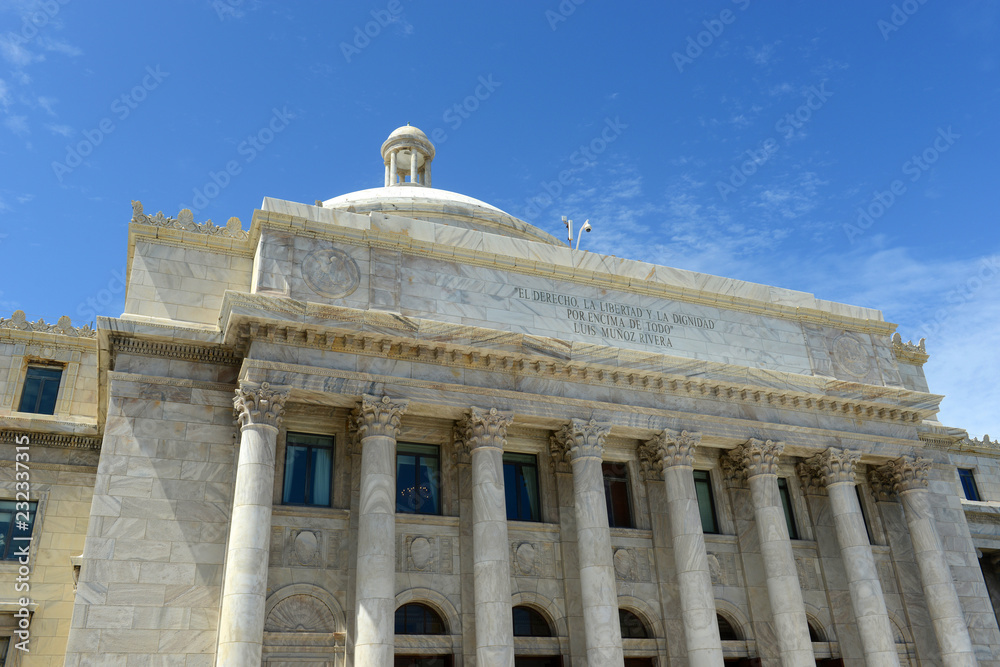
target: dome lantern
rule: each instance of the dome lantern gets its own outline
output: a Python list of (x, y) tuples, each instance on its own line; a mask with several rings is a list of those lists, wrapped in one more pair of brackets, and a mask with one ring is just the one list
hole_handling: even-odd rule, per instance
[(408, 124), (392, 132), (380, 148), (385, 167), (385, 187), (407, 185), (431, 187), (431, 163), (435, 154), (434, 146), (422, 131)]

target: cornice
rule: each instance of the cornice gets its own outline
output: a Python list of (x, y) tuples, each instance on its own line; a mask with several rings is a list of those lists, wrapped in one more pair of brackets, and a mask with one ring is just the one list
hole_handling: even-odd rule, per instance
[(234, 350), (213, 346), (157, 341), (125, 336), (111, 335), (109, 339), (110, 347), (113, 354), (125, 353), (139, 356), (156, 357), (200, 363), (207, 363), (232, 366), (237, 366), (241, 363), (243, 355)]
[(75, 435), (26, 431), (1, 430), (0, 435), (0, 444), (17, 444), (17, 439), (28, 436), (30, 446), (54, 447), (76, 449), (97, 450), (101, 448), (101, 438)]

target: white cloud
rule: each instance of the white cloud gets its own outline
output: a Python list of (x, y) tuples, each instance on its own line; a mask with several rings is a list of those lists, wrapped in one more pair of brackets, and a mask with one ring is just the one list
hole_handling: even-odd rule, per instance
[(75, 131), (71, 126), (62, 124), (46, 124), (45, 127), (55, 134), (65, 137), (71, 137)]
[(24, 137), (31, 133), (27, 121), (27, 116), (21, 115), (16, 115), (10, 114), (4, 120), (4, 126), (16, 135), (20, 137)]

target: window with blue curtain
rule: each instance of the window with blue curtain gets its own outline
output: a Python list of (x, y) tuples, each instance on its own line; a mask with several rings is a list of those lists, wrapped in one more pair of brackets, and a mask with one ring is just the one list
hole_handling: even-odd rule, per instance
[(966, 499), (973, 501), (980, 501), (981, 499), (972, 469), (959, 469), (958, 471), (960, 479)]
[(396, 466), (396, 511), (400, 513), (421, 514), (440, 514), (440, 450), (439, 446), (407, 443), (399, 443), (397, 447)]
[(540, 499), (539, 494), (537, 458), (534, 454), (511, 453), (504, 453), (503, 458), (504, 482), (506, 501), (506, 511), (508, 520), (531, 521), (540, 521)]
[(288, 432), (286, 438), (283, 499), (283, 504), (331, 507), (332, 468), (334, 440), (332, 436), (328, 436)]

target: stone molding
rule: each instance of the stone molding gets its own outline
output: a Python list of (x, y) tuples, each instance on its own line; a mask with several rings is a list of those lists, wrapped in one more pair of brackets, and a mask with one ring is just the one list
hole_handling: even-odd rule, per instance
[(513, 413), (506, 411), (498, 411), (495, 407), (488, 410), (472, 406), (466, 417), (456, 424), (455, 431), (455, 454), (457, 463), (470, 463), (471, 452), (480, 447), (487, 447), (503, 450), (506, 446), (506, 437), (507, 429), (513, 421)]
[(109, 340), (113, 354), (123, 353), (144, 356), (166, 358), (190, 362), (237, 366), (242, 362), (243, 355), (235, 351), (217, 347), (192, 344), (156, 341), (130, 337), (113, 336)]
[(9, 329), (28, 332), (37, 332), (82, 338), (96, 338), (97, 332), (88, 325), (77, 327), (72, 326), (70, 316), (62, 315), (55, 324), (47, 324), (41, 318), (36, 322), (28, 321), (23, 310), (15, 310), (10, 318), (0, 318), (0, 329)]
[(272, 386), (269, 382), (257, 383), (244, 380), (236, 390), (236, 395), (233, 402), (239, 424), (241, 428), (252, 425), (266, 425), (279, 428), (283, 418), (286, 401), (292, 388), (285, 386)]
[(79, 449), (100, 450), (102, 442), (101, 438), (75, 435), (50, 433), (41, 433), (26, 431), (20, 431), (2, 430), (0, 434), (0, 444), (17, 444), (17, 439), (24, 436), (28, 437), (31, 446), (53, 447)]
[(756, 439), (750, 439), (744, 444), (736, 447), (722, 458), (729, 463), (726, 474), (735, 478), (743, 477), (747, 479), (764, 474), (777, 474), (779, 458), (784, 449), (784, 443), (770, 440), (763, 441)]
[(605, 447), (605, 439), (611, 429), (612, 424), (593, 420), (572, 419), (550, 438), (550, 449), (553, 465), (557, 471), (568, 471), (570, 462), (581, 458), (590, 457), (602, 458)]
[(394, 439), (397, 437), (402, 417), (409, 405), (409, 401), (405, 400), (394, 401), (388, 396), (377, 397), (365, 394), (351, 415), (357, 430), (357, 438), (359, 443), (367, 437), (376, 436), (382, 436)]
[[(894, 494), (898, 495), (909, 491), (928, 489), (928, 474), (933, 461), (929, 459), (911, 456), (903, 456), (875, 469), (875, 473), (883, 475), (880, 483), (883, 487), (888, 484)], [(885, 493), (884, 487), (879, 493)]]
[[(912, 403), (917, 391), (886, 388), (882, 395), (893, 402), (864, 401), (810, 392), (747, 387), (746, 381), (738, 383), (720, 379), (700, 379), (669, 373), (554, 358), (501, 350), (488, 350), (442, 342), (438, 340), (414, 341), (422, 320), (393, 313), (309, 304), (305, 313), (315, 318), (328, 319), (331, 327), (346, 323), (400, 331), (397, 337), (373, 331), (331, 331), (290, 322), (275, 323), (239, 322), (227, 329), (226, 339), (242, 350), (253, 340), (299, 345), (340, 352), (483, 371), (495, 372), (654, 393), (665, 393), (684, 397), (784, 409), (816, 411), (835, 416), (914, 424), (937, 413), (937, 404), (925, 408)], [(465, 325), (435, 323), (435, 337), (440, 339), (489, 341), (511, 347), (532, 347), (533, 337), (523, 334), (498, 334), (495, 330)], [(290, 319), (301, 319), (303, 310), (284, 308), (277, 298), (227, 292), (222, 310), (225, 323), (226, 313), (242, 306), (286, 315)], [(664, 354), (629, 351), (635, 362), (655, 365)], [(248, 318), (242, 313), (228, 317)]]
[[(857, 451), (830, 447), (824, 452), (817, 454), (802, 462), (796, 467), (800, 477), (812, 476), (816, 479), (807, 483), (810, 487), (818, 483), (821, 487), (827, 487), (839, 483), (846, 483), (856, 484), (856, 468), (860, 460), (861, 453)], [(806, 482), (802, 486), (807, 487)]]
[(220, 237), (230, 238), (238, 240), (246, 240), (250, 233), (242, 228), (242, 224), (238, 217), (230, 217), (225, 227), (220, 227), (213, 224), (211, 220), (201, 223), (194, 222), (192, 210), (188, 209), (181, 209), (176, 219), (167, 217), (161, 211), (153, 216), (144, 213), (141, 202), (133, 199), (132, 204), (133, 211), (131, 223)]
[(900, 334), (897, 332), (892, 334), (891, 341), (892, 350), (896, 359), (905, 363), (910, 363), (921, 367), (929, 358), (929, 354), (926, 352), (925, 339), (921, 338), (918, 344), (913, 344), (911, 340), (903, 344)]
[(678, 466), (693, 467), (695, 451), (701, 440), (701, 434), (684, 430), (678, 433), (665, 428), (652, 439), (639, 446), (638, 453), (641, 469), (646, 478), (664, 480), (664, 469)]

